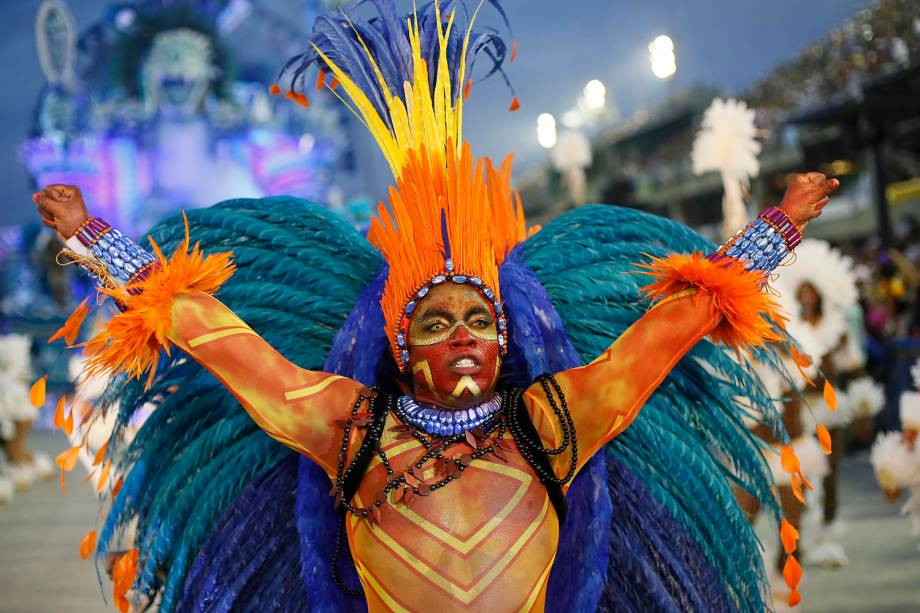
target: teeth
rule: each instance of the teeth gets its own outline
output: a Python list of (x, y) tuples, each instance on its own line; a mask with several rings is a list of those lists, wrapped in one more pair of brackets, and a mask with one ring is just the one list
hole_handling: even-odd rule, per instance
[(474, 367), (476, 363), (472, 359), (468, 358), (457, 360), (454, 364), (455, 367), (463, 368)]

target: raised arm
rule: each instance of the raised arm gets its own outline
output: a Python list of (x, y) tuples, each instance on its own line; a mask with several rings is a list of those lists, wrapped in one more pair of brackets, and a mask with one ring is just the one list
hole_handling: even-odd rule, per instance
[(349, 378), (302, 369), (286, 359), (221, 302), (204, 292), (193, 292), (177, 298), (172, 306), (172, 327), (169, 333), (169, 339), (210, 372), (232, 393), (261, 429), (278, 441), (308, 456), (330, 474), (334, 474), (341, 441), (341, 428), (336, 435), (335, 421), (346, 417), (364, 386)]
[[(100, 219), (88, 216), (78, 189), (54, 185), (37, 195), (36, 201), (47, 225), (53, 225), (65, 239), (72, 257), (96, 276), (99, 282), (127, 311), (116, 316), (107, 333), (89, 342), (96, 364), (116, 364), (135, 375), (154, 369), (160, 348), (176, 345), (215, 376), (233, 394), (259, 427), (278, 441), (310, 457), (331, 475), (335, 471), (340, 444), (335, 422), (346, 416), (364, 389), (360, 383), (344, 377), (305, 370), (287, 360), (221, 302), (210, 295), (233, 271), (226, 257), (203, 258), (194, 250), (179, 262), (155, 258)], [(66, 215), (82, 210), (84, 218), (79, 223), (69, 222)], [(147, 334), (146, 343), (135, 342), (140, 334)]]
[[(810, 219), (818, 216), (838, 183), (817, 173), (794, 177), (780, 208), (768, 209), (710, 256), (674, 256), (656, 261), (648, 267), (656, 282), (647, 288), (654, 306), (632, 325), (602, 354), (588, 365), (558, 373), (556, 378), (565, 397), (575, 426), (580, 467), (598, 450), (630, 425), (648, 399), (678, 362), (695, 344), (708, 335), (738, 347), (758, 344), (775, 337), (764, 315), (775, 310), (775, 304), (762, 288), (768, 275), (798, 243), (801, 231)], [(541, 385), (534, 385), (525, 392), (525, 400), (543, 440), (551, 447), (560, 443), (558, 422)]]

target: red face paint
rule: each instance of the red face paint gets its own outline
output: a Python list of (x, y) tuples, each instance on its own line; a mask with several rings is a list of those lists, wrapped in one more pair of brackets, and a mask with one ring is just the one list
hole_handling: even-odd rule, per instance
[(476, 290), (467, 286), (450, 284), (434, 288), (420, 304), (410, 326), (408, 341), (410, 355), (409, 370), (412, 376), (415, 397), (418, 401), (443, 407), (460, 409), (475, 405), (490, 397), (494, 391), (500, 366), (498, 340), (494, 315), (488, 304)]

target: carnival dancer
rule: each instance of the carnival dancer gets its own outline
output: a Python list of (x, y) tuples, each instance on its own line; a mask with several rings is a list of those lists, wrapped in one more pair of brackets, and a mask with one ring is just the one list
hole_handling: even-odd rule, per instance
[(920, 445), (917, 441), (920, 430), (920, 390), (920, 369), (920, 360), (911, 369), (915, 390), (902, 393), (900, 400), (900, 411), (901, 431), (884, 432), (878, 435), (871, 450), (870, 459), (878, 483), (890, 503), (895, 503), (901, 496), (902, 492), (907, 491), (907, 498), (901, 509), (901, 514), (910, 518), (913, 537), (920, 537)]
[[(795, 260), (773, 284), (784, 310), (805, 327), (814, 341), (810, 356), (819, 367), (822, 375), (840, 389), (863, 369), (863, 353), (848, 332), (847, 315), (859, 303), (852, 260), (823, 240), (807, 239), (798, 247)], [(808, 409), (800, 411), (801, 425), (810, 434), (820, 424), (827, 428), (832, 447), (838, 452), (827, 455), (828, 468), (815, 498), (820, 502), (821, 514), (807, 538), (803, 538), (806, 559), (811, 563), (834, 569), (847, 564), (848, 559), (840, 540), (842, 525), (839, 520), (839, 468), (849, 426), (855, 415), (847, 396), (842, 397), (838, 407), (829, 407), (819, 391), (802, 381), (796, 395), (801, 394)], [(794, 332), (793, 336), (802, 336), (804, 332)]]
[(29, 396), (29, 388), (32, 338), (21, 334), (0, 335), (0, 435), (9, 463), (8, 469), (0, 463), (0, 503), (12, 499), (13, 491), (28, 489), (36, 480), (54, 476), (54, 466), (46, 454), (33, 454), (29, 449), (28, 441), (32, 430), (33, 421), (38, 417), (38, 411), (32, 406)]
[[(77, 187), (56, 185), (35, 195), (40, 213), (68, 240), (65, 254), (91, 271), (121, 310), (102, 333), (87, 342), (91, 372), (124, 372), (132, 382), (119, 389), (120, 421), (148, 399), (159, 405), (126, 449), (108, 449), (127, 476), (112, 486), (113, 507), (97, 538), (100, 557), (123, 526), (136, 521), (135, 548), (113, 564), (116, 603), (127, 609), (129, 589), (165, 610), (544, 610), (762, 610), (768, 603), (757, 541), (731, 494), (735, 483), (772, 508), (771, 481), (757, 441), (744, 429), (734, 398), (742, 391), (762, 406), (766, 420), (781, 428), (767, 398), (743, 364), (705, 337), (770, 358), (763, 342), (781, 339), (781, 317), (762, 284), (799, 242), (801, 228), (820, 214), (837, 182), (817, 173), (795, 176), (780, 207), (768, 209), (717, 250), (682, 225), (607, 205), (579, 208), (540, 230), (527, 230), (518, 196), (510, 188), (511, 164), (474, 158), (462, 135), (463, 101), (476, 55), (491, 59), (494, 73), (513, 52), (493, 30), (476, 31), (461, 2), (430, 3), (401, 21), (390, 2), (370, 1), (379, 14), (369, 21), (351, 12), (318, 20), (309, 50), (293, 60), (290, 99), (306, 104), (304, 72), (317, 64), (317, 83), (345, 96), (376, 139), (396, 177), (387, 205), (381, 204), (366, 240), (318, 206), (293, 199), (238, 200), (193, 213), (191, 224), (210, 255), (190, 246), (174, 221), (153, 231), (160, 245), (178, 246), (173, 256), (152, 255), (88, 212)], [(791, 448), (784, 448), (783, 459), (799, 485), (804, 480)], [(802, 572), (792, 556), (785, 569), (793, 589)], [(652, 275), (642, 301), (642, 274)]]

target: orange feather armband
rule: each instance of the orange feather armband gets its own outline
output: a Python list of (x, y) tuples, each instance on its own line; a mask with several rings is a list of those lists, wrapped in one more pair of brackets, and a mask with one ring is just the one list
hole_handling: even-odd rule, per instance
[(675, 254), (662, 258), (651, 258), (651, 262), (640, 267), (655, 280), (641, 289), (646, 296), (656, 302), (691, 289), (710, 295), (715, 307), (722, 316), (722, 320), (710, 334), (713, 340), (738, 348), (756, 347), (785, 338), (781, 328), (785, 320), (776, 301), (764, 289), (765, 273), (756, 269), (747, 270), (741, 262), (728, 258), (723, 258), (713, 261), (699, 253), (691, 254)]
[[(148, 386), (156, 370), (161, 348), (169, 354), (171, 344), (167, 336), (172, 328), (172, 307), (175, 299), (184, 294), (197, 291), (208, 293), (215, 293), (235, 270), (229, 252), (204, 255), (197, 243), (189, 250), (190, 239), (186, 219), (186, 237), (168, 259), (151, 238), (150, 242), (157, 259), (156, 265), (147, 275), (123, 286), (100, 287), (100, 292), (113, 298), (121, 309), (107, 323), (101, 332), (83, 344), (89, 357), (86, 366), (86, 375), (127, 373), (131, 378), (139, 378), (148, 372)], [(88, 309), (78, 309), (71, 317), (65, 327), (78, 329)], [(76, 338), (78, 330), (69, 330), (68, 338)]]

